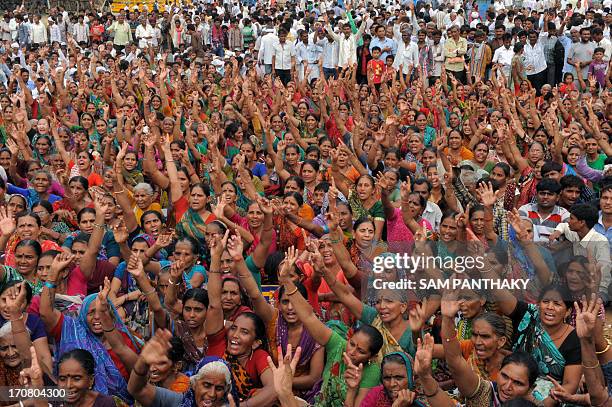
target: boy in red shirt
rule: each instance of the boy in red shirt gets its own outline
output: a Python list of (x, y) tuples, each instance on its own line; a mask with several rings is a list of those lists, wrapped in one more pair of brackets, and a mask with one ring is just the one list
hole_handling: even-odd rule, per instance
[(385, 72), (385, 63), (379, 59), (381, 55), (381, 51), (380, 47), (372, 47), (372, 58), (367, 64), (368, 85), (375, 88), (379, 93), (382, 80), (383, 73)]

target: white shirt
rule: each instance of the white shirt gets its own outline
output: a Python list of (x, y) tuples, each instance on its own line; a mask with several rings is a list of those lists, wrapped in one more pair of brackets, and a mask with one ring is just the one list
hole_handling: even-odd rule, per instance
[(560, 223), (555, 229), (563, 234), (568, 241), (573, 243), (573, 252), (574, 256), (588, 256), (588, 252), (592, 253), (597, 264), (601, 266), (601, 280), (599, 290), (607, 293), (612, 277), (611, 273), (612, 265), (610, 254), (610, 245), (608, 239), (603, 235), (597, 232), (592, 228), (581, 240), (578, 233), (570, 230), (568, 223)]
[(533, 75), (543, 72), (547, 67), (546, 60), (543, 49), (540, 39), (548, 36), (548, 32), (542, 31), (539, 35), (538, 41), (536, 43), (533, 47), (528, 40), (524, 47), (524, 51), (526, 72), (527, 75)]
[(153, 27), (148, 23), (143, 26), (142, 24), (138, 25), (135, 31), (135, 35), (139, 42), (138, 44), (139, 48), (143, 49), (153, 45), (153, 42), (155, 38), (155, 31)]
[(610, 61), (610, 60), (612, 56), (612, 45), (611, 41), (607, 38), (604, 37), (601, 41), (595, 43), (597, 48), (598, 47), (604, 48), (605, 52), (604, 57), (604, 61)]
[(274, 53), (274, 47), (279, 41), (277, 36), (273, 33), (268, 33), (261, 38), (260, 47), (258, 57), (259, 61), (264, 63), (266, 65), (272, 64), (272, 57)]
[(51, 43), (55, 42), (55, 41), (60, 43), (62, 42), (61, 35), (61, 30), (59, 25), (58, 24), (54, 24), (50, 26), (50, 41)]
[(83, 42), (88, 42), (88, 34), (89, 30), (87, 25), (83, 23), (82, 24), (76, 23), (78, 24), (74, 24), (73, 30), (73, 34), (75, 39), (78, 43)]
[(502, 65), (502, 71), (505, 77), (510, 77), (512, 60), (514, 53), (512, 46), (508, 49), (504, 46), (500, 46), (495, 52), (493, 57), (492, 62)]
[(357, 43), (361, 37), (366, 27), (366, 20), (361, 25), (358, 32), (355, 34), (350, 34), (348, 38), (342, 33), (336, 35), (329, 24), (327, 25), (326, 29), (338, 44), (338, 66), (343, 68), (351, 66), (357, 63), (357, 58), (356, 54), (357, 50)]
[(402, 40), (398, 45), (397, 55), (394, 60), (393, 67), (398, 70), (402, 64), (403, 66), (402, 73), (406, 75), (410, 74), (412, 69), (419, 67), (419, 54), (418, 45), (411, 41), (406, 45)]
[(41, 22), (40, 23), (40, 20), (38, 24), (31, 24), (32, 43), (36, 44), (40, 44), (47, 43), (47, 29), (45, 25)]
[(274, 68), (278, 70), (290, 70), (292, 67), (292, 59), (294, 59), (296, 54), (294, 45), (287, 42), (283, 43), (278, 42), (274, 45), (273, 50), (274, 60)]
[(427, 220), (431, 225), (434, 231), (439, 231), (440, 224), (442, 219), (442, 213), (438, 205), (428, 200), (425, 210), (423, 211), (422, 218)]

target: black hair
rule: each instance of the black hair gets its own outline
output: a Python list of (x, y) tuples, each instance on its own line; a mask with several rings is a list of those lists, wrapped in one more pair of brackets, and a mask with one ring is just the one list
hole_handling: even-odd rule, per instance
[(175, 247), (180, 243), (187, 242), (191, 247), (193, 253), (196, 257), (200, 255), (200, 246), (199, 244), (193, 237), (189, 236), (181, 236), (175, 243)]
[(546, 161), (542, 166), (540, 172), (542, 176), (543, 177), (550, 172), (561, 172), (563, 168), (561, 164), (554, 161)]
[(547, 191), (558, 195), (561, 189), (561, 185), (556, 180), (548, 178), (543, 178), (536, 186), (536, 191), (538, 192)]
[(366, 216), (363, 216), (354, 222), (353, 226), (353, 230), (356, 231), (360, 225), (367, 222), (372, 223), (372, 225), (374, 225), (374, 221), (370, 218)]
[(144, 212), (143, 213), (141, 217), (141, 222), (144, 220), (145, 216), (152, 215), (156, 216), (163, 224), (164, 222), (163, 214), (156, 210), (148, 210)]
[(44, 251), (39, 257), (39, 260), (45, 257), (52, 257), (53, 259), (59, 255), (60, 253), (61, 255), (61, 251), (55, 250), (46, 250), (48, 251)]
[(314, 160), (307, 159), (303, 161), (301, 169), (302, 168), (303, 170), (304, 165), (310, 165), (317, 173), (319, 170), (320, 166), (318, 162)]
[(15, 250), (15, 254), (17, 250), (18, 249), (22, 247), (31, 247), (35, 252), (37, 257), (40, 258), (40, 257), (42, 253), (42, 249), (40, 243), (35, 240), (29, 239), (24, 239), (26, 240), (22, 240), (16, 245)]
[(534, 386), (537, 379), (539, 375), (539, 368), (537, 363), (531, 354), (523, 351), (516, 351), (511, 354), (505, 357), (502, 362), (501, 368), (505, 367), (506, 365), (513, 364), (521, 365), (527, 368), (528, 372), (528, 382), (530, 388)]
[(83, 215), (87, 214), (88, 213), (93, 214), (95, 217), (96, 213), (96, 212), (94, 208), (87, 207), (83, 207), (77, 214), (77, 222), (80, 223), (82, 219)]
[[(28, 282), (25, 282), (22, 286), (25, 290), (26, 300), (26, 304), (29, 305), (33, 297), (33, 292), (32, 288)], [(5, 291), (11, 287), (13, 287), (23, 282), (23, 280), (9, 280), (4, 286), (0, 292), (0, 294), (4, 293)]]
[(300, 177), (295, 175), (291, 175), (285, 182), (285, 186), (289, 181), (293, 181), (297, 183), (298, 189), (299, 189), (303, 191), (305, 186), (304, 180)]
[(574, 301), (573, 302), (573, 297), (567, 286), (555, 284), (554, 283), (548, 285), (541, 289), (540, 293), (538, 297), (538, 302), (541, 302), (546, 294), (552, 291), (556, 292), (560, 294), (565, 305), (568, 310), (572, 309)]
[(208, 309), (209, 303), (209, 299), (207, 291), (200, 288), (191, 288), (184, 292), (182, 299), (182, 303), (185, 304), (189, 300), (193, 300), (202, 304)]
[(59, 359), (58, 366), (64, 362), (68, 360), (75, 360), (78, 362), (88, 375), (93, 377), (95, 374), (95, 360), (93, 356), (89, 351), (82, 349), (74, 349), (63, 354)]
[(267, 351), (269, 347), (268, 342), (265, 323), (263, 321), (258, 315), (252, 312), (244, 312), (239, 315), (239, 317), (246, 317), (252, 321), (255, 328), (256, 339), (261, 341), (260, 349)]
[(598, 223), (599, 217), (599, 213), (597, 208), (589, 204), (574, 204), (570, 209), (570, 213), (574, 216), (580, 221), (584, 221), (588, 229), (592, 228)]
[[(238, 190), (236, 186), (233, 182), (228, 180), (229, 181), (225, 181), (221, 184), (221, 188), (226, 185), (231, 185), (231, 186), (234, 190), (235, 193), (238, 193)], [(236, 157), (235, 155), (234, 157)]]
[(414, 192), (410, 192), (409, 196), (414, 196), (418, 197), (420, 207), (425, 208), (427, 204), (427, 201), (420, 193), (416, 192), (412, 191)]
[(22, 218), (26, 217), (30, 217), (34, 218), (39, 228), (42, 224), (40, 217), (38, 215), (31, 211), (22, 211), (16, 215), (16, 223), (18, 223), (19, 219)]
[[(302, 296), (304, 298), (308, 301), (308, 294), (306, 289), (303, 284), (299, 282), (295, 282), (295, 285), (298, 291)], [(279, 302), (286, 290), (285, 285), (281, 285), (279, 289), (278, 296)]]
[(173, 336), (170, 340), (171, 347), (168, 351), (168, 358), (174, 363), (182, 361), (185, 353), (185, 350), (182, 338), (176, 337)]
[(83, 232), (79, 232), (72, 242), (73, 246), (76, 243), (82, 243), (86, 245), (88, 245), (89, 240), (90, 236), (87, 234)]
[(501, 169), (504, 173), (506, 177), (506, 178), (510, 176), (511, 170), (510, 166), (506, 163), (502, 162), (498, 162), (493, 168), (493, 169), (497, 168)]
[(314, 191), (317, 192), (322, 192), (326, 193), (329, 191), (330, 185), (329, 183), (325, 181), (321, 181), (315, 186)]
[(573, 175), (566, 175), (561, 178), (559, 182), (561, 186), (561, 190), (563, 190), (570, 187), (576, 187), (580, 189), (581, 191), (584, 189), (585, 185), (583, 180), (577, 176)]
[(42, 200), (37, 202), (32, 205), (32, 209), (39, 206), (40, 206), (46, 209), (49, 214), (53, 214), (53, 207), (51, 203), (49, 201), (45, 200)]
[(288, 192), (284, 194), (283, 199), (283, 200), (289, 197), (295, 199), (299, 207), (301, 207), (303, 204), (303, 196), (296, 192)]
[[(421, 185), (425, 184), (427, 187), (429, 193), (431, 192), (432, 188), (432, 184), (425, 178), (418, 178), (420, 179), (416, 179), (413, 184), (413, 188), (417, 185)], [(437, 169), (437, 166), (436, 167)]]
[(369, 337), (369, 351), (371, 354), (371, 358), (377, 355), (381, 349), (383, 345), (383, 338), (381, 333), (374, 327), (370, 325), (366, 324), (362, 324), (356, 329), (353, 334), (362, 333)]

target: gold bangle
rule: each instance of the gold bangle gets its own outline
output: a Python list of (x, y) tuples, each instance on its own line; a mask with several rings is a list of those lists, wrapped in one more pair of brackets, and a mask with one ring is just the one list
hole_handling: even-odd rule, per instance
[(598, 355), (604, 354), (605, 353), (610, 349), (611, 343), (609, 339), (606, 339), (607, 343), (607, 345), (604, 350), (600, 351), (599, 351), (594, 352)]
[(587, 369), (595, 369), (599, 367), (600, 365), (599, 361), (597, 361), (596, 365), (592, 366), (587, 366), (583, 364), (585, 363), (582, 363), (582, 367), (586, 368)]
[(286, 293), (287, 296), (290, 296), (294, 294), (298, 291), (298, 289), (296, 286), (295, 289), (289, 293)]

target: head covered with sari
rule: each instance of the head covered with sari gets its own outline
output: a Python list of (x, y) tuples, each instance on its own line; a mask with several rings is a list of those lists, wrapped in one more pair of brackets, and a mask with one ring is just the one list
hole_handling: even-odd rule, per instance
[[(404, 365), (406, 370), (407, 386), (407, 390), (415, 391), (415, 378), (413, 372), (413, 360), (409, 355), (403, 352), (393, 352), (385, 355), (382, 362), (382, 372), (384, 377), (385, 366), (392, 363)], [(362, 405), (366, 405), (378, 407), (391, 407), (394, 401), (391, 393), (383, 384), (373, 388), (368, 392), (365, 399), (363, 400)], [(411, 406), (424, 407), (428, 406), (427, 402), (420, 399), (416, 398)]]
[[(89, 351), (95, 358), (95, 381), (93, 390), (97, 391), (103, 394), (111, 394), (119, 396), (123, 400), (128, 401), (132, 399), (127, 390), (127, 384), (99, 337), (92, 332), (87, 322), (87, 314), (97, 298), (97, 294), (91, 294), (84, 299), (79, 314), (75, 319), (65, 314), (62, 328), (61, 340), (59, 344), (59, 356), (74, 349), (81, 349)], [(110, 301), (109, 306), (112, 311), (116, 329), (128, 336), (135, 348), (139, 349), (142, 343), (133, 337), (121, 319), (112, 303)]]
[(225, 377), (226, 387), (222, 406), (229, 406), (229, 401), (228, 396), (231, 394), (236, 407), (239, 407), (239, 399), (230, 366), (228, 364), (224, 359), (214, 356), (209, 356), (202, 359), (198, 364), (195, 370), (196, 373), (190, 378), (190, 389), (184, 396), (179, 407), (194, 407), (198, 405), (196, 398), (196, 393), (194, 389), (197, 387), (197, 382), (202, 379), (208, 374), (221, 374)]

